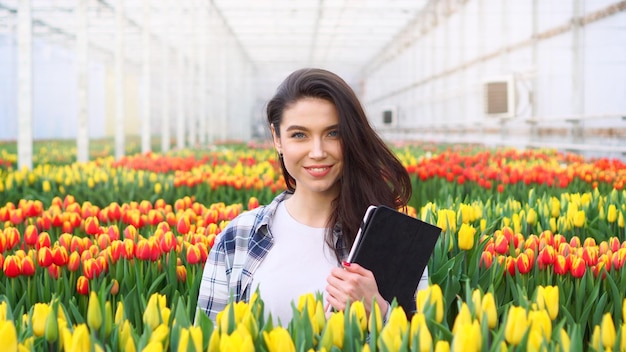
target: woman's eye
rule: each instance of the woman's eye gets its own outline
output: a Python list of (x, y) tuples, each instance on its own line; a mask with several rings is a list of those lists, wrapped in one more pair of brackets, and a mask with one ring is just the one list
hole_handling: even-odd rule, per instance
[(334, 131), (331, 131), (327, 134), (331, 137), (337, 137), (339, 136), (339, 132), (336, 130), (332, 130)]
[(304, 138), (304, 133), (300, 132), (295, 132), (291, 134), (291, 138)]

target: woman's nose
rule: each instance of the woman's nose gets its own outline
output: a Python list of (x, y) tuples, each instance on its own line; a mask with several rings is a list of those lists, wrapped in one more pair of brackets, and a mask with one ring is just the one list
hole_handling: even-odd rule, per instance
[(326, 157), (326, 153), (324, 143), (321, 139), (315, 139), (314, 138), (312, 147), (310, 151), (309, 156), (310, 158), (317, 159)]

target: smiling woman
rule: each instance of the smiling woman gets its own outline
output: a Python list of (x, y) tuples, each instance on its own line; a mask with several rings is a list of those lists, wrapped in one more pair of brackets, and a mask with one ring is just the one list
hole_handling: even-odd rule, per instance
[[(329, 71), (311, 68), (298, 70), (287, 77), (267, 106), (267, 118), (287, 188), (269, 204), (244, 213), (233, 219), (216, 240), (205, 266), (198, 301), (198, 308), (214, 319), (232, 297), (237, 301), (247, 301), (257, 288), (262, 296), (268, 312), (285, 324), (290, 321), (292, 311), (291, 304), (305, 293), (322, 293), (329, 307), (342, 311), (348, 302), (363, 301), (368, 312), (375, 300), (382, 308), (382, 314), (387, 314), (389, 305), (380, 295), (374, 274), (366, 268), (345, 262), (366, 208), (371, 204), (400, 208), (405, 207), (412, 193), (409, 175), (398, 159), (371, 127), (360, 103), (350, 86), (340, 77)], [(428, 283), (428, 274), (425, 270), (420, 289)]]

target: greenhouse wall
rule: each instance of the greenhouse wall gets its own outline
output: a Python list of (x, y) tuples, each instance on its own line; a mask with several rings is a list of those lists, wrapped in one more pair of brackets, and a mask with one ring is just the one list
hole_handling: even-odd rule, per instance
[[(626, 21), (626, 12), (622, 11), (611, 1), (574, 1), (566, 2), (477, 0), (454, 6), (449, 2), (435, 2), (395, 39), (366, 69), (361, 88), (373, 124), (390, 137), (400, 136), (453, 142), (458, 141), (516, 145), (522, 147), (553, 143), (566, 149), (583, 145), (590, 151), (614, 152), (615, 157), (626, 152), (626, 34), (621, 28)], [(504, 118), (485, 114), (483, 89), (486, 81), (508, 78), (514, 82), (515, 106), (511, 116)], [(396, 111), (396, 121), (385, 123), (381, 117), (389, 108)]]

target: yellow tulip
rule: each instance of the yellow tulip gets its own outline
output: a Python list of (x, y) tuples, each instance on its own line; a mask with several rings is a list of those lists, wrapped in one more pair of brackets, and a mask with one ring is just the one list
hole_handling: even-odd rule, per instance
[(545, 347), (544, 349), (541, 348), (542, 344), (547, 343), (544, 338), (543, 334), (539, 331), (534, 329), (531, 329), (528, 334), (527, 345), (527, 351), (545, 351)]
[(150, 336), (149, 341), (151, 342), (156, 341), (160, 342), (163, 346), (167, 346), (167, 339), (169, 336), (169, 328), (167, 324), (160, 324), (157, 328), (153, 330)]
[(362, 301), (356, 301), (350, 304), (349, 314), (351, 318), (357, 321), (360, 328), (362, 332), (366, 331), (367, 327), (367, 316), (364, 304)]
[(552, 322), (548, 313), (546, 310), (537, 310), (528, 312), (528, 320), (529, 318), (531, 332), (536, 331), (542, 334), (543, 338), (549, 340), (552, 334)]
[[(7, 317), (8, 305), (6, 301), (2, 301), (1, 303), (0, 301), (0, 321), (5, 321)], [(0, 230), (1, 233), (3, 231), (1, 230)]]
[(44, 180), (42, 184), (42, 188), (43, 192), (48, 193), (51, 191), (51, 185), (49, 180)]
[(460, 228), (458, 232), (458, 245), (461, 250), (469, 250), (473, 248), (474, 242), (474, 238), (476, 230), (473, 226), (463, 223)]
[(559, 309), (559, 286), (537, 286), (537, 293), (536, 302), (539, 308), (540, 309), (544, 309), (548, 311), (551, 320), (555, 320), (558, 315)]
[(45, 303), (37, 303), (33, 305), (33, 310), (31, 318), (33, 334), (37, 337), (40, 337), (44, 336), (46, 323), (47, 318), (51, 311), (51, 307)]
[(566, 330), (562, 328), (560, 332), (560, 338), (559, 345), (561, 346), (561, 350), (564, 351), (570, 351), (571, 340)]
[(453, 334), (453, 338), (452, 343), (451, 350), (455, 352), (474, 351), (476, 352), (481, 350), (482, 340), (483, 339), (481, 333), (480, 326), (477, 320), (474, 320), (473, 322), (461, 324), (457, 329), (457, 332)]
[(114, 321), (116, 325), (117, 325), (121, 324), (125, 316), (123, 302), (120, 300), (117, 305), (115, 315)]
[(18, 351), (18, 345), (17, 332), (13, 321), (9, 320), (0, 320), (0, 340), (2, 343), (3, 350), (8, 352)]
[[(181, 328), (179, 336), (178, 344), (177, 349), (178, 352), (184, 352), (188, 351), (189, 340), (190, 336), (189, 330), (185, 328)], [(198, 351), (197, 348), (196, 351)]]
[[(373, 307), (374, 311), (370, 313), (370, 315), (368, 323), (368, 330), (370, 333), (374, 331), (374, 327), (375, 328), (377, 332), (380, 332), (383, 324), (380, 308), (377, 302), (376, 301), (373, 305)], [(376, 325), (374, 326), (374, 321)]]
[(472, 297), (471, 297), (474, 310), (474, 314), (473, 316), (478, 318), (480, 320), (482, 316), (482, 294), (480, 290), (481, 289), (475, 289), (472, 293)]
[(298, 304), (297, 307), (298, 311), (302, 313), (306, 307), (309, 317), (310, 320), (313, 320), (315, 312), (316, 301), (313, 293), (308, 293), (303, 295), (299, 296), (298, 300)]
[(584, 226), (586, 218), (586, 215), (584, 210), (579, 210), (574, 214), (573, 223), (575, 227), (579, 227), (579, 228)]
[(111, 303), (110, 301), (106, 301), (105, 304), (105, 315), (104, 319), (105, 329), (105, 337), (109, 336), (112, 330), (113, 326), (113, 317)]
[(98, 330), (102, 326), (103, 320), (103, 316), (98, 296), (95, 291), (91, 291), (89, 300), (88, 304), (87, 315), (87, 323), (90, 329), (94, 330)]
[(417, 313), (412, 316), (410, 327), (410, 341), (409, 343), (412, 347), (413, 339), (417, 338), (419, 342), (419, 351), (423, 352), (430, 351), (432, 344), (432, 336), (428, 328), (424, 314), (420, 313)]
[(535, 209), (534, 208), (530, 208), (528, 211), (527, 216), (527, 223), (534, 226), (537, 222), (537, 213)]
[(591, 337), (591, 347), (597, 351), (601, 351), (601, 344), (600, 327), (599, 325), (595, 325)]
[(608, 349), (612, 349), (615, 343), (616, 339), (616, 329), (612, 317), (610, 313), (605, 313), (602, 320), (600, 329), (601, 331), (601, 338), (603, 346)]
[(169, 310), (166, 306), (166, 299), (165, 295), (160, 295), (156, 293), (151, 295), (149, 299), (143, 315), (143, 320), (144, 324), (148, 325), (153, 330), (157, 328), (160, 324), (169, 320)]
[(319, 334), (323, 329), (326, 323), (326, 314), (321, 300), (318, 300), (316, 303), (315, 318), (313, 324), (313, 326), (315, 334)]
[(625, 226), (625, 222), (623, 213), (620, 211), (618, 215), (618, 225), (620, 228), (624, 228)]
[(254, 346), (250, 334), (244, 335), (238, 333), (236, 329), (232, 334), (222, 334), (220, 338), (220, 344), (219, 351), (247, 351), (254, 352)]
[[(128, 340), (133, 340), (132, 333), (131, 335), (132, 330), (132, 326), (130, 324), (129, 320), (125, 320), (120, 326), (119, 324), (119, 346), (121, 350), (124, 350), (124, 347), (128, 345)], [(132, 341), (133, 347), (134, 345), (134, 341)]]
[(473, 320), (468, 305), (464, 302), (463, 301), (459, 312), (455, 318), (452, 330), (453, 335), (457, 333), (461, 326), (468, 324), (471, 324)]
[(268, 348), (269, 352), (284, 352), (296, 351), (295, 345), (289, 333), (285, 328), (281, 327), (277, 327), (268, 332), (263, 330), (263, 336), (266, 344)]
[(218, 352), (220, 351), (219, 346), (220, 348), (220, 338), (221, 336), (218, 330), (219, 329), (214, 329), (212, 334), (209, 340), (208, 352)]
[(450, 345), (448, 341), (444, 340), (440, 340), (436, 342), (434, 352), (449, 352), (450, 350)]
[(221, 333), (230, 333), (228, 330), (229, 323), (228, 319), (231, 313), (229, 312), (233, 311), (235, 320), (234, 323), (236, 325), (242, 321), (245, 314), (248, 309), (249, 311), (249, 304), (243, 301), (237, 302), (228, 304), (222, 312), (218, 313), (216, 319), (216, 323), (220, 328)]
[(505, 337), (506, 341), (510, 344), (516, 345), (520, 343), (524, 335), (529, 327), (529, 322), (526, 310), (522, 307), (512, 306), (509, 309), (505, 327)]
[(442, 322), (444, 313), (443, 308), (444, 307), (443, 296), (440, 286), (436, 284), (432, 284), (425, 289), (418, 291), (416, 297), (416, 307), (418, 312), (425, 313), (427, 301), (429, 306), (435, 306), (435, 320), (440, 323)]
[(344, 333), (344, 316), (343, 311), (339, 311), (332, 314), (329, 319), (323, 332), (321, 337), (320, 346), (326, 348), (329, 352), (333, 345), (341, 349), (343, 345)]
[(400, 347), (402, 343), (402, 339), (403, 335), (393, 329), (389, 329), (386, 325), (381, 332), (380, 337), (379, 335), (378, 345), (381, 350), (394, 351), (400, 351)]
[(149, 342), (142, 350), (142, 352), (163, 352), (163, 347), (161, 343), (157, 341), (151, 341), (153, 342)]
[(481, 304), (482, 312), (482, 317), (486, 316), (487, 320), (488, 327), (491, 329), (495, 328), (498, 320), (496, 305), (494, 295), (490, 292), (488, 292), (483, 296)]
[(202, 351), (203, 339), (203, 332), (200, 326), (190, 326), (188, 330), (189, 330), (189, 335), (196, 351), (198, 352)]
[(77, 326), (74, 331), (71, 335), (71, 340), (70, 348), (68, 352), (72, 352), (89, 351), (91, 344), (89, 331), (87, 325), (83, 323)]
[(559, 199), (555, 197), (551, 197), (550, 202), (551, 215), (554, 219), (555, 218), (559, 217), (560, 213), (560, 207), (561, 209), (560, 201)]

